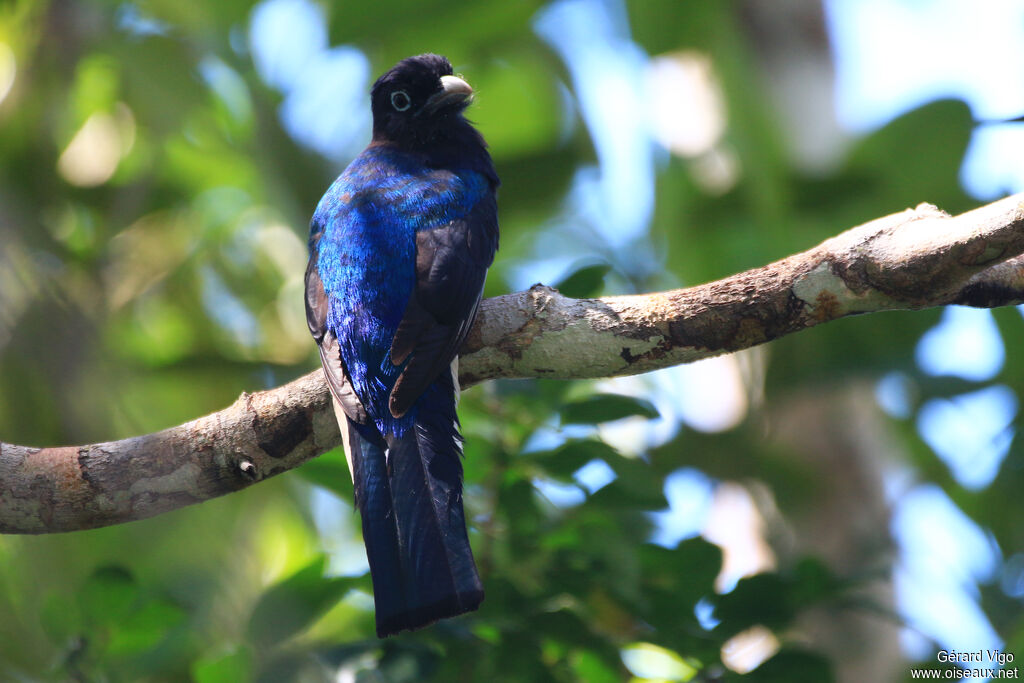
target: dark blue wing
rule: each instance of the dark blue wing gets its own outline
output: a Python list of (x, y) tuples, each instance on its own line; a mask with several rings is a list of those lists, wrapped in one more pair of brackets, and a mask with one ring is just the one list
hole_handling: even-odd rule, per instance
[(389, 398), (389, 410), (396, 418), (404, 415), (423, 392), (452, 362), (473, 324), (482, 295), (486, 272), (493, 260), (498, 244), (496, 204), (493, 190), (489, 190), (477, 202), (467, 216), (438, 227), (418, 231), (416, 235), (416, 283), (392, 342), (390, 353), (391, 362), (396, 365), (407, 364), (396, 381)]

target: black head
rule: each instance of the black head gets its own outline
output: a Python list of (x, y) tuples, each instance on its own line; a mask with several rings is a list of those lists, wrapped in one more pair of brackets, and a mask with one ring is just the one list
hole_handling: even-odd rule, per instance
[(473, 91), (465, 81), (453, 75), (452, 66), (446, 58), (435, 54), (423, 54), (403, 60), (377, 80), (371, 91), (374, 140), (391, 142), (415, 148), (460, 135), (466, 129), (473, 130), (461, 114), (471, 101)]

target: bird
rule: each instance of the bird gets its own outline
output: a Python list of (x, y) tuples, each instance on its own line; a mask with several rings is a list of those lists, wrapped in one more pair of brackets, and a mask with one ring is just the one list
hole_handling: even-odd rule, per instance
[(372, 140), (331, 185), (317, 205), (310, 224), (310, 257), (305, 277), (305, 305), (309, 329), (316, 343), (337, 417), (360, 516), (373, 587), (377, 636), (383, 638), (478, 609), (485, 594), (469, 543), (463, 506), (462, 439), (456, 408), (460, 392), (457, 354), (477, 316), (487, 272), (497, 251), (499, 239), (496, 192), (500, 182), (483, 137), (464, 115), (475, 94), (443, 55), (423, 54), (401, 60), (374, 83), (370, 92)]

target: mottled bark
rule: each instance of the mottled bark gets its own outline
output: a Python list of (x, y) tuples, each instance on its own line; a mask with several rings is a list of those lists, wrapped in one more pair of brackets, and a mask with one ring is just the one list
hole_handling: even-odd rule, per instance
[[(527, 291), (486, 300), (460, 357), (460, 376), (464, 386), (493, 378), (591, 378), (635, 374), (754, 346), (821, 323), (854, 314), (958, 304), (992, 307), (1024, 303), (1024, 195), (1016, 195), (953, 218), (927, 204), (853, 228), (814, 248), (760, 268), (696, 287), (642, 295), (574, 300), (540, 284)], [(0, 533), (43, 533), (82, 529), (139, 519), (237, 490), (298, 465), (340, 443), (322, 373), (318, 370), (287, 385), (242, 397), (227, 409), (168, 430), (131, 439), (88, 446), (40, 449), (0, 444)]]
[(34, 448), (0, 443), (0, 533), (44, 533), (91, 528), (141, 519), (244, 488), (253, 483), (290, 469), (341, 443), (324, 380), (318, 371), (273, 390), (243, 395), (226, 409), (170, 429), (120, 441), (68, 447)]

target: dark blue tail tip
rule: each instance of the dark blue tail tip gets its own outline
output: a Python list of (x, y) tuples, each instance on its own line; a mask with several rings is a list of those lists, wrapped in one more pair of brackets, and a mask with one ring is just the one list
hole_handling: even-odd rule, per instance
[(477, 610), (484, 598), (484, 592), (480, 590), (465, 593), (425, 606), (390, 615), (377, 615), (376, 626), (377, 636), (382, 639), (404, 631), (411, 631), (420, 629), (430, 625), (441, 619), (449, 618)]

